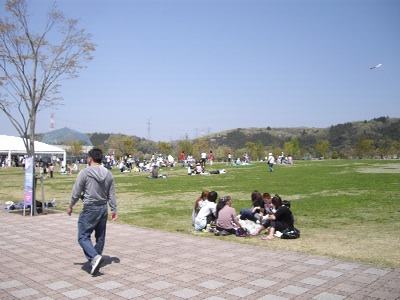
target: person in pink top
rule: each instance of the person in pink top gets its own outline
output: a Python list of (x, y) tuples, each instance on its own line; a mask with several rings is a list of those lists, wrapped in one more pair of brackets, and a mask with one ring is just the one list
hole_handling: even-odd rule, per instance
[(217, 220), (217, 224), (216, 229), (219, 231), (225, 231), (231, 234), (236, 234), (236, 230), (235, 227), (240, 229), (241, 225), (238, 220), (235, 209), (231, 207), (232, 203), (232, 200), (230, 196), (225, 196), (227, 197), (220, 198), (216, 208)]
[(213, 165), (213, 153), (211, 150), (209, 154), (209, 159), (210, 165)]

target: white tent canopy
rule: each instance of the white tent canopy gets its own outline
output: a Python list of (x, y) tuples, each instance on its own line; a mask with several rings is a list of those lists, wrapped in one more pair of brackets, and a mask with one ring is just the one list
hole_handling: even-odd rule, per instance
[[(9, 167), (11, 164), (11, 154), (26, 155), (27, 152), (22, 138), (18, 137), (4, 135), (0, 135), (0, 154), (8, 154), (8, 161)], [(66, 159), (66, 151), (62, 149), (55, 146), (46, 144), (41, 142), (36, 141), (34, 142), (35, 152), (36, 155), (44, 154), (48, 154), (52, 155), (61, 154), (63, 155), (63, 162), (65, 165)]]

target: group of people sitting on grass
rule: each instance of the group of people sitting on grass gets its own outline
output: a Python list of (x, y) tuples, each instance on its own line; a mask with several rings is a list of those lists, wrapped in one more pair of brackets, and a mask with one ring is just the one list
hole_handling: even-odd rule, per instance
[(220, 174), (225, 174), (227, 170), (223, 169), (219, 170), (207, 171), (204, 167), (199, 161), (195, 166), (191, 165), (189, 165), (187, 171), (188, 175), (201, 175)]
[(213, 191), (203, 191), (200, 196), (195, 202), (192, 214), (192, 219), (194, 228), (199, 231), (212, 231), (216, 235), (225, 235), (234, 234), (238, 236), (250, 235), (258, 235), (265, 230), (269, 234), (262, 239), (268, 240), (272, 240), (278, 232), (282, 232), (287, 229), (294, 230), (294, 217), (290, 209), (290, 201), (283, 201), (279, 195), (272, 196), (268, 193), (262, 194), (256, 190), (251, 195), (252, 205), (250, 209), (242, 209), (239, 216), (236, 215), (236, 211), (232, 206), (232, 198), (228, 196), (223, 197), (216, 203), (218, 196), (217, 192)]

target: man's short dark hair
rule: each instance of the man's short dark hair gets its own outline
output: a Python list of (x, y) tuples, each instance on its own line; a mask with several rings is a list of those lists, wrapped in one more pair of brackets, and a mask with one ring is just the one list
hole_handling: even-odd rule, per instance
[(209, 192), (208, 196), (208, 200), (211, 202), (214, 202), (215, 203), (218, 196), (217, 192), (216, 191), (213, 191)]
[(95, 163), (101, 163), (103, 158), (103, 154), (101, 150), (97, 148), (93, 148), (88, 152), (88, 156), (92, 158)]

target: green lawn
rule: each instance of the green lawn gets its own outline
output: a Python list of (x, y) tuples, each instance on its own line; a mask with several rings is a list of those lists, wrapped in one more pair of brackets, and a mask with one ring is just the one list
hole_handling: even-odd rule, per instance
[[(265, 247), (355, 260), (390, 266), (400, 267), (399, 233), (400, 227), (400, 160), (328, 160), (324, 161), (295, 161), (295, 165), (278, 165), (271, 174), (265, 162), (260, 162), (250, 166), (235, 167), (216, 162), (212, 167), (207, 165), (207, 170), (226, 169), (228, 174), (187, 176), (186, 170), (178, 166), (173, 170), (168, 169), (160, 170), (160, 174), (169, 174), (167, 179), (146, 179), (147, 173), (121, 173), (116, 169), (112, 170), (115, 178), (119, 211), (119, 221), (132, 225), (192, 235), (191, 211), (195, 200), (204, 189), (217, 191), (220, 197), (230, 195), (233, 200), (233, 207), (237, 210), (251, 207), (250, 194), (256, 189), (263, 193), (268, 192), (281, 195), (283, 199), (291, 200), (297, 228), (301, 230), (301, 238), (296, 240), (283, 240), (263, 241), (258, 237), (238, 238), (234, 236), (216, 237), (207, 233), (196, 235), (200, 238), (224, 239), (233, 242), (250, 244)], [(60, 175), (56, 172), (54, 179), (44, 179), (45, 200), (56, 198), (59, 209), (65, 212), (76, 175)], [(0, 191), (0, 200), (22, 201), (24, 176), (22, 168), (0, 169), (0, 176), (3, 187)], [(78, 214), (81, 205), (74, 210)]]

